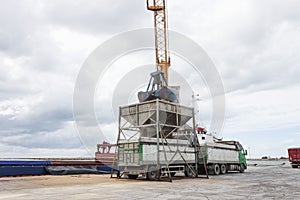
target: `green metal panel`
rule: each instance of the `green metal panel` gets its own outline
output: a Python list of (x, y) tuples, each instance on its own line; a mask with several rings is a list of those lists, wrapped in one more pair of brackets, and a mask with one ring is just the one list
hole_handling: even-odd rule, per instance
[(141, 143), (139, 146), (139, 160), (142, 161), (143, 161), (143, 146)]
[(239, 151), (239, 162), (243, 164), (244, 164), (245, 167), (247, 167), (246, 157), (245, 156), (243, 150)]
[(128, 149), (124, 149), (124, 151), (130, 151), (139, 150), (139, 148), (126, 148)]

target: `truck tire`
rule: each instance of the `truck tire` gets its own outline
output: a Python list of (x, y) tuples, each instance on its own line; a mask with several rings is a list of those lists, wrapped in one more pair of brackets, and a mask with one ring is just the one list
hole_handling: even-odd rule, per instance
[(221, 174), (225, 174), (227, 171), (226, 165), (225, 164), (221, 164), (220, 168), (220, 172)]
[(240, 173), (244, 173), (245, 169), (244, 163), (243, 165), (242, 163), (240, 166), (240, 171), (239, 169)]
[(213, 167), (213, 171), (214, 175), (219, 175), (220, 173), (220, 168), (219, 164), (214, 164)]
[(193, 178), (197, 177), (196, 176), (196, 172), (192, 169), (191, 168), (193, 167), (189, 166), (191, 167), (187, 166), (185, 168), (185, 172), (184, 172), (186, 177)]
[(152, 181), (156, 180), (160, 177), (161, 173), (160, 175), (160, 169), (158, 173), (158, 170), (155, 168), (157, 167), (152, 166), (150, 167), (149, 168), (147, 174), (147, 179)]
[(127, 175), (128, 177), (128, 179), (137, 179), (138, 177), (138, 175)]

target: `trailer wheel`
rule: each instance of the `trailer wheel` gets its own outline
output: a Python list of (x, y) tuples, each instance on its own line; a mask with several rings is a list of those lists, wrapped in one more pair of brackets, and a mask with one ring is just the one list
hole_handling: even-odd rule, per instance
[(226, 167), (225, 163), (224, 165), (223, 163), (220, 167), (220, 172), (221, 174), (225, 174), (227, 170)]
[(240, 166), (240, 171), (239, 169), (240, 173), (244, 173), (245, 169), (244, 163), (243, 165), (242, 163)]
[(152, 181), (157, 180), (160, 176), (161, 174), (159, 169), (159, 173), (158, 170), (157, 171), (156, 167), (152, 166), (150, 167), (149, 168), (149, 172), (147, 172), (147, 179)]
[(138, 175), (127, 175), (128, 177), (128, 179), (137, 179), (138, 177)]
[(187, 166), (186, 165), (185, 170), (184, 172), (186, 177), (195, 178), (196, 177), (196, 173), (191, 166)]
[(219, 175), (220, 173), (220, 168), (219, 164), (214, 164), (213, 166), (213, 170), (215, 171), (213, 171), (215, 175)]

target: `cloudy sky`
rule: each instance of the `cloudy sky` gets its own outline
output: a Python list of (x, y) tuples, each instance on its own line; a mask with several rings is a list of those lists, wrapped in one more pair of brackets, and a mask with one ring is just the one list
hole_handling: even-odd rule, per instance
[[(152, 27), (152, 13), (146, 10), (146, 0), (32, 0), (0, 0), (0, 149), (1, 157), (55, 157), (59, 156), (70, 157), (93, 156), (93, 149), (87, 149), (84, 139), (78, 133), (73, 115), (73, 94), (77, 77), (86, 59), (97, 47), (110, 38), (122, 32), (142, 28)], [(175, 1), (169, 0), (168, 4), (169, 28), (190, 38), (201, 46), (214, 62), (223, 82), (226, 98), (226, 114), (224, 128), (220, 136), (226, 139), (237, 139), (250, 151), (250, 157), (272, 156), (276, 157), (287, 156), (287, 147), (300, 146), (300, 38), (300, 0), (249, 0), (245, 1), (235, 0), (203, 0)], [(200, 113), (198, 121), (202, 125), (208, 128), (212, 110), (208, 95), (199, 90), (202, 101), (198, 102)], [(117, 130), (113, 116), (110, 120), (100, 119), (95, 127), (85, 129), (94, 133), (98, 127), (110, 135), (105, 139), (114, 140)], [(130, 58), (119, 58), (126, 62), (141, 61), (140, 66), (150, 64), (154, 53), (137, 54)], [(95, 103), (96, 113), (113, 114), (104, 107)], [(105, 86), (108, 91), (114, 91), (117, 85), (112, 83)], [(101, 137), (95, 139), (92, 134), (90, 138), (95, 144), (102, 142)], [(181, 60), (175, 58), (173, 64), (178, 66)], [(101, 105), (101, 94), (95, 97)], [(116, 68), (121, 60), (114, 63)]]

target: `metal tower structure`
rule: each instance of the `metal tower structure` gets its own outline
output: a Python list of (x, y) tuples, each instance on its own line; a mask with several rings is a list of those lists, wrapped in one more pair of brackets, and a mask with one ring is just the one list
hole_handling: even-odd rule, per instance
[(131, 179), (137, 179), (140, 175), (150, 180), (161, 180), (166, 174), (170, 182), (172, 178), (177, 172), (182, 172), (189, 177), (198, 177), (199, 150), (195, 128), (194, 108), (180, 105), (176, 98), (170, 98), (173, 93), (167, 89), (168, 75), (168, 69), (170, 66), (170, 61), (168, 47), (166, 7), (166, 0), (147, 0), (147, 9), (154, 12), (155, 40), (155, 47), (157, 71), (151, 74), (151, 78), (146, 92), (139, 92), (139, 97), (140, 103), (120, 107), (119, 112), (119, 125), (117, 141), (116, 156), (113, 163), (117, 162), (117, 177), (120, 178), (124, 175)]
[(168, 84), (168, 69), (170, 66), (170, 60), (168, 46), (167, 24), (166, 2), (165, 0), (147, 0), (147, 9), (154, 12), (154, 17), (155, 39), (155, 47), (156, 61), (157, 69), (163, 72), (165, 80)]

